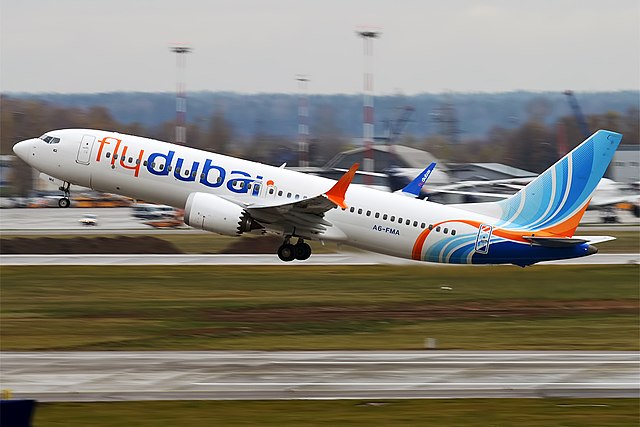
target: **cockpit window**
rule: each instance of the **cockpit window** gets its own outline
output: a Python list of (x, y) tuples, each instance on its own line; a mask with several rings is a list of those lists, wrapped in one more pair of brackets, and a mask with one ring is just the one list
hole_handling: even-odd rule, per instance
[(54, 137), (45, 134), (38, 138), (49, 144), (56, 144), (60, 142), (60, 138)]

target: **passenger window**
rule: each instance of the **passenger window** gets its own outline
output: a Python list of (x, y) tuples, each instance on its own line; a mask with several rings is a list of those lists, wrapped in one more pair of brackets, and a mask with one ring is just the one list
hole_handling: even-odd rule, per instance
[(390, 218), (390, 221), (393, 222), (395, 221), (395, 216), (392, 215)]
[(128, 163), (132, 163), (133, 162), (133, 158), (131, 157), (128, 158)]
[[(151, 165), (152, 168), (155, 168), (155, 162), (152, 162)], [(115, 156), (114, 157), (115, 159)]]
[(383, 218), (381, 219), (386, 220), (387, 220), (388, 216), (387, 214), (383, 214)]
[[(110, 158), (111, 157), (111, 153), (109, 152), (107, 153), (106, 154), (106, 158)], [(145, 164), (146, 166), (146, 161)]]
[(278, 192), (278, 196), (282, 196), (283, 195), (283, 191), (281, 190), (279, 191)]
[(190, 171), (189, 170), (185, 170), (184, 173), (185, 176), (189, 176), (190, 175)]
[(241, 189), (244, 188), (244, 184), (245, 184), (244, 182), (240, 182), (239, 184), (239, 188)]
[(140, 164), (140, 159), (139, 158), (135, 160), (137, 161), (135, 162), (137, 166), (138, 165)]
[(376, 219), (380, 217), (380, 215), (377, 211), (375, 214), (375, 217)]
[(118, 158), (118, 155), (116, 154), (114, 154), (113, 158), (116, 159)]
[(371, 211), (369, 209), (366, 213), (366, 216), (370, 216), (371, 215)]
[(431, 230), (433, 229), (433, 224), (429, 224), (428, 229)]
[(292, 193), (290, 192), (287, 193), (287, 198), (291, 198), (292, 197)]
[(400, 224), (404, 221), (403, 220), (400, 216), (398, 219), (398, 223)]
[(218, 176), (216, 180), (217, 183), (221, 183), (222, 181), (222, 177), (220, 176)]
[(200, 178), (200, 179), (204, 179), (205, 178), (205, 174), (203, 173), (201, 173)]
[(422, 228), (420, 229), (424, 229), (426, 225), (424, 222), (422, 222), (420, 227)]
[(443, 234), (448, 234), (448, 228), (444, 228), (443, 232), (445, 233)]
[(436, 228), (436, 232), (440, 232), (441, 228), (442, 227), (438, 226)]
[(456, 230), (452, 230), (451, 233), (452, 236), (455, 236), (456, 234)]
[(418, 222), (416, 221), (414, 221), (413, 224), (414, 227), (417, 227), (418, 226)]
[(295, 197), (296, 201), (297, 200), (300, 198), (299, 194), (296, 194)]
[(350, 207), (350, 211), (352, 214), (355, 210), (355, 208), (354, 207)]
[(410, 225), (411, 221), (410, 219), (407, 219), (405, 223), (406, 225)]
[(176, 167), (175, 171), (179, 174), (181, 169), (180, 167)]
[(360, 209), (358, 209), (358, 213), (359, 215), (362, 214), (363, 211), (360, 207)]
[(274, 189), (272, 188), (269, 189), (269, 194), (274, 194)]
[(164, 164), (160, 164), (159, 166), (159, 170), (162, 171), (164, 168)]
[[(143, 166), (144, 166), (146, 167), (148, 163), (147, 160), (144, 160), (143, 162)], [(109, 157), (109, 154), (111, 153), (107, 153), (107, 157)]]
[(192, 177), (194, 177), (195, 178), (197, 174), (197, 171), (193, 171), (192, 173)]

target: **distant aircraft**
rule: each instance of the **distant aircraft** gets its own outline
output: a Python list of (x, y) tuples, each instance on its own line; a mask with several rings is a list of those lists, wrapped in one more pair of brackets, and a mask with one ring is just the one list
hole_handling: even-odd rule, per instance
[(67, 129), (48, 132), (42, 136), (17, 143), (13, 149), (19, 157), (38, 170), (63, 181), (64, 196), (58, 201), (61, 207), (69, 207), (70, 184), (74, 184), (183, 209), (185, 222), (192, 227), (226, 235), (236, 236), (245, 233), (276, 233), (284, 238), (277, 255), (284, 261), (305, 260), (311, 255), (311, 248), (304, 240), (335, 241), (372, 251), (422, 261), (461, 264), (494, 264), (509, 263), (525, 266), (544, 261), (580, 257), (596, 253), (597, 249), (591, 244), (613, 239), (609, 237), (573, 237), (579, 222), (622, 137), (619, 133), (600, 130), (511, 197), (497, 202), (454, 205), (444, 205), (350, 184), (359, 165), (354, 165), (338, 181), (140, 137), (98, 130), (82, 129)]
[[(447, 185), (430, 188), (429, 194), (451, 194), (496, 200), (508, 198), (532, 181), (535, 177), (528, 178), (516, 178), (496, 180), (465, 181)], [(598, 210), (602, 212), (605, 222), (617, 222), (616, 205), (625, 204), (636, 206), (640, 200), (640, 195), (630, 193), (628, 184), (622, 184), (607, 178), (601, 178), (595, 189), (588, 206), (588, 210)], [(482, 192), (472, 190), (478, 187), (489, 188), (489, 190)], [(637, 211), (633, 211), (634, 216), (640, 216)]]

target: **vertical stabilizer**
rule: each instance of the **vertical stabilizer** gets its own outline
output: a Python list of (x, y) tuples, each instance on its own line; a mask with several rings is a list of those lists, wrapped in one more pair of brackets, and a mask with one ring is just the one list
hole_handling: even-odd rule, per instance
[(494, 226), (514, 230), (520, 230), (542, 235), (551, 235), (565, 237), (571, 237), (578, 225), (599, 182), (603, 176), (622, 138), (621, 134), (604, 130), (599, 130), (510, 198), (498, 202), (463, 205), (459, 206), (465, 209), (490, 215), (500, 219)]

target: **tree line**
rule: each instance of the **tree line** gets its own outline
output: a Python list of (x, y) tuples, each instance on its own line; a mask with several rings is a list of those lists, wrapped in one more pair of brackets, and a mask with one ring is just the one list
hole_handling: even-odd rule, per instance
[[(501, 163), (539, 173), (584, 139), (574, 117), (570, 113), (550, 122), (548, 103), (536, 97), (527, 105), (527, 116), (516, 126), (494, 125), (484, 136), (458, 139), (454, 133), (443, 131), (421, 136), (408, 125), (398, 143), (429, 151), (442, 160), (450, 162), (492, 162)], [(11, 154), (13, 144), (20, 140), (38, 136), (52, 129), (71, 128), (89, 128), (110, 130), (143, 136), (165, 141), (174, 141), (175, 123), (173, 118), (151, 125), (138, 122), (128, 122), (116, 119), (107, 107), (99, 105), (86, 107), (59, 105), (48, 101), (4, 95), (0, 97), (0, 154)], [(295, 135), (279, 135), (268, 132), (266, 127), (256, 126), (255, 131), (249, 136), (230, 121), (226, 108), (216, 108), (209, 116), (187, 123), (188, 146), (277, 165), (286, 162), (290, 165), (297, 165), (297, 139)], [(310, 160), (312, 165), (321, 166), (339, 152), (356, 147), (360, 142), (340, 128), (336, 110), (328, 106), (318, 106), (310, 120)], [(637, 107), (632, 107), (624, 111), (614, 111), (586, 116), (591, 132), (603, 128), (624, 134), (623, 144), (640, 144), (640, 115)], [(464, 121), (460, 120), (459, 126), (464, 127)]]

